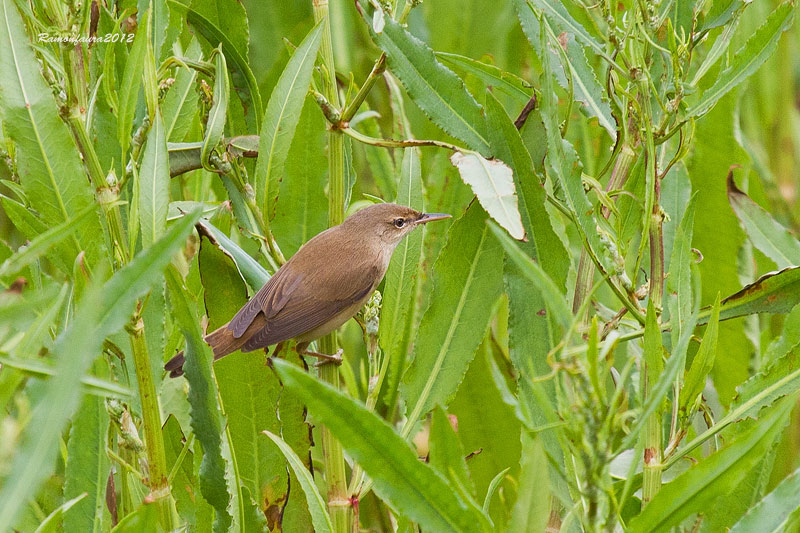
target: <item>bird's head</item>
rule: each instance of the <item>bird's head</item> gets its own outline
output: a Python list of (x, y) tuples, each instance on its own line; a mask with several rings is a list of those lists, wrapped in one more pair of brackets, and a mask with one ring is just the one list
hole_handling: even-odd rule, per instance
[(360, 210), (347, 218), (343, 224), (347, 226), (355, 232), (362, 232), (367, 236), (380, 239), (382, 243), (393, 246), (397, 244), (409, 233), (419, 226), (428, 222), (450, 218), (450, 214), (434, 213), (422, 213), (411, 208), (392, 203), (382, 203), (369, 206)]

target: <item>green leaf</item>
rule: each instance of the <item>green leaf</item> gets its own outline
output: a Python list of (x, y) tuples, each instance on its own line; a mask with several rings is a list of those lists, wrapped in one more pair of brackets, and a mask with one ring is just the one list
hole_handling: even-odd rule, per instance
[(507, 467), (502, 470), (493, 478), (489, 484), (483, 504), (482, 509), (485, 514), (488, 514), (493, 497), (501, 483), (510, 469), (510, 467)]
[(375, 492), (397, 512), (412, 519), (427, 531), (479, 531), (488, 529), (488, 520), (476, 509), (470, 508), (432, 467), (420, 461), (405, 441), (386, 422), (367, 410), (364, 406), (324, 383), (318, 381), (296, 367), (281, 360), (273, 360), (273, 364), (284, 386), (304, 400), (311, 414), (331, 431), (349, 454), (365, 471), (373, 481)]
[(175, 269), (169, 269), (167, 277), (172, 312), (186, 340), (184, 374), (189, 384), (189, 398), (192, 431), (203, 449), (203, 457), (199, 474), (200, 491), (207, 502), (213, 506), (216, 511), (216, 519), (214, 523), (214, 531), (226, 531), (233, 521), (227, 507), (231, 498), (225, 476), (225, 460), (222, 455), (222, 434), (225, 423), (224, 418), (219, 409), (211, 363), (213, 358), (210, 348), (203, 342), (196, 313), (192, 309), (188, 297), (188, 292)]
[(501, 292), (502, 253), (496, 241), (490, 237), (484, 211), (474, 203), (462, 217), (451, 226), (447, 241), (434, 266), (434, 282), (430, 305), (422, 317), (414, 343), (414, 361), (404, 374), (402, 387), (409, 415), (403, 431), (403, 436), (408, 436), (415, 423), (436, 404), (446, 405), (450, 397), (457, 389), (482, 339), (491, 317), (492, 306)]
[(680, 393), (679, 406), (682, 413), (691, 414), (694, 403), (705, 387), (706, 379), (713, 367), (716, 354), (719, 325), (720, 302), (719, 295), (712, 309), (711, 317), (699, 348), (686, 375), (683, 386)]
[(435, 52), (436, 58), (477, 77), (489, 86), (513, 98), (520, 104), (527, 104), (534, 92), (532, 87), (528, 82), (512, 73), (506, 72), (495, 66), (461, 55), (443, 52)]
[[(0, 13), (0, 111), (5, 139), (14, 142), (17, 167), (20, 183), (32, 207), (50, 227), (75, 219), (95, 201), (92, 190), (86, 179), (83, 164), (72, 136), (60, 116), (50, 88), (40, 73), (40, 65), (24, 31), (25, 25), (12, 2), (3, 2)], [(65, 259), (67, 268), (71, 269), (74, 257), (81, 251), (86, 251), (86, 262), (91, 266), (98, 264), (103, 254), (103, 231), (97, 213), (89, 215), (82, 233), (68, 236), (70, 254)]]
[[(214, 371), (219, 389), (219, 397), (227, 422), (227, 432), (241, 483), (256, 497), (260, 512), (270, 517), (280, 509), (288, 495), (288, 482), (284, 459), (276, 447), (261, 435), (261, 430), (281, 431), (278, 408), (281, 397), (281, 388), (277, 378), (266, 366), (264, 352), (260, 350), (246, 354), (236, 351), (215, 364)], [(227, 323), (247, 301), (246, 288), (232, 260), (221, 250), (215, 247), (207, 236), (202, 236), (198, 259), (209, 332)]]
[(739, 420), (750, 417), (755, 418), (763, 407), (770, 405), (779, 399), (794, 392), (800, 382), (800, 368), (796, 368), (796, 357), (794, 352), (789, 352), (774, 362), (764, 370), (756, 374), (739, 386), (726, 419), (729, 417), (735, 420)]
[(65, 502), (58, 507), (43, 520), (34, 533), (56, 533), (59, 529), (63, 515), (75, 505), (88, 495), (86, 494), (82, 494), (74, 498)]
[[(561, 138), (558, 114), (558, 99), (552, 83), (552, 72), (549, 54), (542, 54), (541, 59), (544, 72), (542, 79), (542, 117), (547, 136), (547, 153), (545, 159), (548, 176), (553, 182), (553, 186), (561, 189), (565, 197), (565, 203), (589, 252), (597, 258), (607, 273), (614, 270), (608, 266), (608, 260), (602, 252), (605, 248), (600, 239), (593, 210), (584, 190), (581, 177), (582, 165), (574, 148), (569, 142)], [(540, 42), (543, 49), (547, 46), (544, 28), (540, 28)]]
[[(735, 292), (741, 287), (739, 253), (745, 238), (728, 203), (724, 178), (733, 163), (748, 167), (750, 159), (737, 140), (736, 130), (738, 122), (738, 90), (723, 98), (704, 118), (698, 121), (693, 149), (687, 159), (687, 167), (696, 199), (696, 208), (692, 246), (702, 253), (703, 260), (697, 265), (701, 280), (701, 304), (711, 305), (719, 292), (723, 295)], [(726, 356), (716, 360), (711, 376), (723, 406), (728, 404), (737, 386), (748, 377), (753, 347), (744, 332), (742, 320), (720, 324), (718, 348)], [(720, 320), (744, 314), (748, 311), (737, 305), (741, 313), (731, 313), (732, 309), (723, 299), (720, 312)], [(710, 307), (705, 315), (706, 321), (710, 313)], [(751, 308), (749, 312), (759, 312)]]
[(90, 204), (73, 219), (65, 221), (50, 228), (36, 237), (28, 244), (20, 249), (0, 265), (0, 278), (10, 276), (19, 272), (43, 255), (78, 229), (92, 215), (96, 216), (96, 208), (95, 204)]
[(628, 524), (628, 530), (633, 533), (644, 532), (652, 533), (667, 531), (692, 513), (700, 512), (712, 505), (716, 498), (733, 490), (744, 475), (760, 461), (783, 429), (792, 406), (793, 401), (787, 400), (762, 417), (759, 423), (740, 435), (723, 448), (698, 463), (663, 487), (644, 510)]
[(214, 80), (213, 103), (209, 113), (201, 151), (201, 160), (204, 167), (208, 170), (214, 170), (214, 167), (210, 164), (209, 159), (212, 153), (222, 141), (230, 96), (230, 87), (226, 60), (220, 46), (215, 59), (215, 75)]
[(311, 516), (315, 532), (322, 533), (333, 531), (333, 526), (327, 511), (327, 505), (320, 493), (309, 471), (291, 447), (278, 436), (268, 431), (263, 431), (278, 447), (284, 455), (289, 465), (294, 472), (303, 489)]
[(324, 192), (327, 181), (328, 161), (325, 154), (327, 141), (326, 121), (312, 96), (307, 96), (303, 106), (296, 132), (289, 151), (284, 179), (280, 182), (280, 189), (275, 216), (272, 222), (272, 231), (286, 258), (291, 257), (306, 242), (319, 233), (327, 229), (328, 201)]
[(669, 313), (673, 344), (677, 343), (687, 324), (687, 320), (691, 317), (696, 305), (692, 279), (692, 265), (695, 260), (691, 247), (693, 231), (696, 197), (693, 197), (686, 208), (682, 219), (675, 231), (675, 236), (670, 260), (669, 273), (666, 282)]
[(550, 217), (545, 214), (546, 193), (540, 178), (534, 170), (533, 163), (518, 131), (497, 99), (487, 90), (485, 104), (488, 135), (493, 153), (511, 167), (519, 201), (519, 210), (528, 241), (520, 244), (521, 248), (533, 259), (539, 262), (546, 273), (560, 286), (564, 283), (570, 264), (569, 256), (561, 241), (554, 231)]
[(146, 248), (156, 242), (165, 231), (169, 202), (169, 188), (170, 182), (169, 163), (164, 125), (159, 111), (157, 111), (144, 148), (144, 153), (138, 177), (138, 208), (142, 241), (142, 246)]
[[(765, 274), (736, 293), (722, 300), (720, 311), (720, 320), (726, 320), (736, 317), (759, 313), (788, 313), (800, 300), (800, 267), (788, 267), (782, 270)], [(710, 315), (710, 309), (706, 308), (702, 311), (700, 324), (705, 323)]]
[[(423, 259), (423, 231), (415, 231), (405, 237), (397, 246), (390, 261), (385, 278), (378, 335), (380, 346), (390, 359), (390, 363), (387, 389), (389, 396), (388, 404), (393, 407), (402, 373), (406, 367), (406, 361), (417, 315), (417, 301), (421, 285), (420, 270)], [(395, 202), (424, 212), (423, 186), (420, 159), (415, 148), (405, 148)]]
[(736, 53), (728, 67), (719, 75), (714, 83), (710, 88), (703, 92), (699, 99), (687, 111), (687, 116), (692, 117), (703, 115), (709, 110), (726, 94), (734, 88), (738, 86), (758, 69), (774, 51), (782, 33), (791, 27), (795, 9), (793, 1), (785, 1), (770, 13), (768, 18)]
[(450, 158), (451, 162), (457, 167), (463, 181), (468, 184), (476, 195), (481, 205), (489, 214), (496, 221), (509, 232), (511, 236), (519, 240), (526, 237), (518, 207), (518, 202), (513, 177), (513, 172), (504, 162), (494, 159), (488, 160), (475, 152), (456, 152)]
[(799, 518), (797, 495), (800, 491), (800, 470), (797, 470), (784, 479), (766, 496), (753, 507), (730, 529), (730, 533), (746, 533), (754, 531), (765, 533), (775, 533), (793, 530), (792, 525), (796, 525)]
[(64, 531), (100, 532), (108, 529), (103, 520), (105, 503), (106, 485), (108, 479), (110, 464), (106, 451), (106, 434), (108, 430), (109, 418), (105, 404), (100, 398), (87, 395), (73, 419), (68, 442), (65, 475), (64, 498), (71, 499), (86, 493), (88, 497), (80, 501), (71, 512), (64, 516)]
[(490, 222), (490, 227), (498, 241), (502, 244), (508, 258), (516, 264), (522, 274), (530, 280), (543, 296), (548, 309), (552, 312), (557, 322), (566, 329), (570, 327), (572, 321), (572, 317), (563, 294), (538, 263), (533, 260), (520, 250), (519, 245), (513, 241), (497, 226)]
[[(580, 103), (580, 111), (589, 117), (596, 117), (603, 128), (611, 135), (612, 139), (616, 137), (616, 128), (610, 107), (604, 98), (605, 92), (598, 79), (584, 52), (584, 48), (577, 39), (593, 44), (589, 47), (596, 50), (600, 47), (559, 3), (535, 2), (545, 13), (545, 26), (552, 47), (561, 46), (560, 42), (554, 42), (555, 33), (566, 33), (566, 53), (569, 60), (568, 65), (573, 83), (574, 99)], [(525, 0), (513, 0), (524, 33), (539, 57), (546, 53), (550, 56), (550, 62), (554, 56), (559, 59), (553, 66), (553, 72), (560, 86), (566, 89), (570, 86), (559, 55), (551, 46), (543, 46), (540, 38), (541, 26), (539, 17), (535, 13), (531, 4)]]
[[(179, 67), (174, 77), (175, 81), (170, 88), (161, 106), (165, 127), (165, 136), (168, 142), (180, 142), (184, 140), (192, 125), (192, 120), (198, 110), (198, 101), (195, 86), (198, 72), (194, 69)], [(202, 56), (202, 52), (199, 42), (193, 38), (185, 53), (186, 58), (200, 60)]]
[(484, 129), (484, 124), (480, 106), (464, 87), (464, 82), (450, 70), (437, 61), (434, 53), (429, 47), (412, 35), (388, 16), (383, 31), (375, 34), (370, 23), (373, 40), (387, 55), (387, 63), (390, 70), (402, 83), (411, 98), (434, 123), (447, 133), (465, 142), (471, 148), (480, 152), (485, 156), (489, 156), (489, 148)]
[(800, 243), (789, 231), (775, 220), (772, 215), (750, 199), (745, 192), (739, 190), (733, 179), (733, 171), (728, 173), (727, 186), (728, 199), (739, 220), (741, 226), (755, 247), (776, 263), (779, 268), (796, 265), (800, 265)]
[(511, 521), (507, 530), (511, 533), (523, 533), (531, 531), (545, 531), (548, 522), (550, 511), (549, 476), (546, 456), (541, 441), (537, 438), (531, 436), (523, 430), (522, 436), (523, 446), (518, 496), (513, 508)]
[(152, 525), (158, 523), (158, 505), (153, 502), (144, 502), (133, 512), (124, 517), (111, 531), (114, 533), (138, 533), (154, 526)]
[(57, 340), (53, 352), (57, 361), (56, 372), (35, 408), (28, 426), (30, 430), (25, 433), (0, 494), (0, 530), (10, 529), (19, 513), (54, 466), (54, 459), (63, 427), (78, 405), (80, 398), (79, 381), (100, 351), (104, 339), (124, 326), (128, 321), (135, 302), (149, 291), (151, 286), (162, 276), (162, 271), (177, 250), (184, 244), (186, 237), (199, 216), (199, 212), (194, 212), (175, 224), (158, 242), (138, 255), (101, 287), (87, 289), (70, 326)]
[[(90, 375), (84, 375), (80, 380), (84, 393), (106, 398), (126, 399), (133, 396), (132, 391), (128, 388), (120, 385), (115, 382), (103, 379)], [(19, 359), (0, 355), (0, 363), (6, 368), (18, 370), (23, 374), (41, 379), (48, 379), (55, 374), (56, 368), (52, 365), (33, 359)], [(59, 310), (54, 308), (45, 316), (50, 317), (50, 321), (41, 324), (44, 329), (49, 328), (54, 318), (51, 312)]]
[(269, 280), (270, 276), (268, 272), (254, 259), (246, 252), (223, 233), (209, 222), (210, 221), (202, 220), (198, 223), (198, 232), (202, 235), (207, 237), (233, 260), (243, 278), (254, 291), (258, 290)]
[[(474, 497), (475, 489), (469, 474), (465, 460), (465, 454), (458, 436), (451, 423), (451, 419), (441, 407), (437, 406), (433, 411), (429, 439), (429, 451), (428, 462), (435, 469), (449, 482), (452, 487), (457, 488), (463, 498), (470, 500)], [(454, 417), (456, 424), (458, 419)], [(489, 510), (484, 508), (485, 513)]]
[(137, 106), (139, 94), (143, 82), (142, 74), (146, 57), (148, 40), (147, 32), (150, 10), (142, 14), (138, 22), (138, 29), (132, 45), (128, 53), (122, 80), (117, 92), (119, 104), (117, 111), (117, 135), (121, 149), (120, 158), (127, 163), (127, 152), (131, 145), (132, 128)]
[(323, 24), (319, 23), (312, 29), (295, 51), (282, 73), (272, 93), (262, 122), (257, 164), (255, 169), (254, 184), (256, 202), (266, 222), (274, 217), (275, 204), (279, 189), (279, 181), (283, 176), (284, 167), (301, 113), (321, 41)]
[(204, 2), (192, 7), (183, 4), (176, 0), (167, 0), (169, 7), (179, 13), (185, 13), (186, 19), (214, 47), (222, 45), (222, 51), (231, 62), (236, 74), (233, 77), (234, 86), (244, 105), (251, 104), (254, 122), (258, 128), (262, 114), (262, 104), (258, 84), (249, 64), (247, 42), (235, 38), (247, 25), (243, 6), (237, 2), (232, 2), (217, 13), (224, 15), (231, 14), (231, 20), (227, 20), (215, 22), (207, 17), (206, 9), (217, 9), (217, 4), (210, 2)]

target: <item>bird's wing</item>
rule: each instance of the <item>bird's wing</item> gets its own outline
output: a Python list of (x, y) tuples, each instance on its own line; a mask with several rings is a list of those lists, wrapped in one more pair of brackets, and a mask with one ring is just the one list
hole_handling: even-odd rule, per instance
[(366, 297), (375, 287), (374, 282), (360, 287), (354, 286), (347, 296), (339, 299), (324, 299), (306, 287), (301, 286), (294, 290), (286, 303), (278, 313), (268, 320), (266, 326), (254, 334), (243, 346), (243, 351), (249, 351), (275, 344), (296, 337), (320, 327), (337, 315)]

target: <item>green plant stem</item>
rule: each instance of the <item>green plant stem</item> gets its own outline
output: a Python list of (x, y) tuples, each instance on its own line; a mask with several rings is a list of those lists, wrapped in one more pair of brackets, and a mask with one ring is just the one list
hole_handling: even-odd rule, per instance
[(373, 146), (392, 148), (421, 147), (424, 146), (434, 146), (447, 149), (456, 152), (470, 152), (470, 151), (450, 143), (433, 140), (423, 140), (411, 139), (401, 140), (377, 138), (365, 135), (349, 127), (345, 127), (339, 131), (360, 142)]
[(161, 429), (160, 413), (157, 393), (153, 379), (151, 365), (144, 335), (143, 320), (139, 317), (131, 334), (131, 341), (142, 412), (142, 416), (148, 465), (148, 486), (150, 490), (150, 495), (158, 507), (161, 527), (170, 532), (176, 526), (173, 522), (172, 500), (168, 480), (165, 450)]
[(370, 73), (350, 104), (345, 108), (341, 115), (341, 121), (345, 123), (349, 122), (357, 112), (359, 108), (364, 101), (374, 85), (377, 79), (381, 77), (385, 69), (386, 58), (386, 54), (382, 53), (374, 65)]
[[(336, 533), (348, 533), (350, 526), (351, 515), (353, 508), (348, 495), (344, 456), (341, 444), (327, 427), (323, 426), (321, 430), (323, 458), (327, 488), (328, 510)], [(329, 179), (328, 189), (329, 205), (329, 226), (339, 225), (344, 219), (345, 178), (344, 159), (344, 139), (339, 131), (331, 130), (328, 135)], [(328, 0), (312, 0), (315, 23), (325, 20), (320, 49), (320, 55), (325, 73), (323, 77), (323, 94), (328, 102), (336, 109), (341, 108), (336, 82), (330, 23), (328, 12)], [(340, 386), (339, 369), (336, 365), (329, 364), (320, 366), (319, 377), (338, 390)], [(337, 349), (336, 333), (334, 332), (319, 340), (320, 350), (324, 353), (334, 354)]]
[[(636, 153), (630, 145), (624, 144), (620, 150), (615, 162), (613, 170), (606, 188), (606, 192), (621, 189), (627, 181), (636, 158)], [(587, 249), (582, 249), (576, 278), (576, 285), (572, 307), (573, 313), (576, 313), (581, 307), (587, 292), (591, 287), (595, 269), (594, 265), (590, 260)], [(610, 215), (610, 210), (605, 207), (601, 211), (603, 217), (607, 219)]]

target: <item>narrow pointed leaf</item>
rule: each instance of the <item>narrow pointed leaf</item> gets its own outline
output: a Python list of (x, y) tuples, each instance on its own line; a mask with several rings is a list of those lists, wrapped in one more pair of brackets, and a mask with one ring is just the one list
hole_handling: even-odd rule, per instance
[(414, 343), (414, 361), (404, 375), (402, 389), (407, 402), (409, 416), (403, 432), (406, 437), (417, 420), (437, 404), (445, 405), (458, 387), (482, 339), (489, 322), (492, 305), (501, 293), (502, 254), (499, 245), (490, 233), (483, 210), (474, 203), (461, 218), (454, 223), (449, 232), (447, 241), (434, 266), (434, 284), (430, 305), (422, 317)]
[(127, 152), (131, 145), (132, 130), (139, 94), (143, 81), (142, 76), (147, 50), (147, 30), (150, 11), (148, 10), (142, 14), (138, 21), (138, 27), (134, 41), (128, 53), (122, 80), (118, 90), (119, 109), (117, 111), (117, 135), (122, 151), (119, 157), (125, 159)]
[(514, 74), (502, 70), (496, 66), (461, 55), (443, 52), (436, 52), (436, 57), (446, 63), (478, 77), (487, 85), (512, 97), (520, 104), (526, 104), (533, 94), (533, 88), (528, 82)]
[(746, 533), (756, 531), (764, 533), (777, 533), (792, 530), (792, 525), (796, 526), (800, 517), (797, 495), (800, 491), (800, 471), (798, 469), (782, 480), (780, 484), (756, 504), (730, 529), (730, 533)]
[(305, 495), (315, 532), (320, 533), (333, 532), (333, 526), (327, 511), (327, 505), (320, 493), (309, 471), (291, 447), (278, 436), (268, 431), (262, 432), (267, 435), (278, 447), (284, 455), (289, 465), (294, 472), (298, 480)]
[(699, 99), (687, 111), (687, 116), (692, 117), (703, 115), (709, 110), (726, 94), (734, 88), (738, 86), (758, 69), (774, 52), (781, 34), (790, 27), (794, 16), (795, 8), (793, 0), (787, 0), (772, 11), (767, 19), (736, 53), (728, 67), (718, 76), (716, 81), (710, 88), (703, 92)]
[[(20, 183), (33, 209), (50, 225), (57, 225), (74, 219), (96, 201), (87, 178), (77, 147), (67, 127), (61, 119), (51, 90), (40, 73), (40, 64), (35, 55), (24, 30), (25, 26), (13, 2), (3, 1), (0, 5), (0, 113), (4, 137), (14, 143)], [(103, 244), (103, 232), (98, 215), (94, 213), (89, 215), (83, 233), (69, 235), (65, 243), (70, 251), (68, 266), (80, 251), (85, 251), (88, 264), (93, 266), (101, 259)]]
[(323, 24), (318, 24), (309, 33), (293, 54), (273, 90), (262, 122), (258, 156), (255, 172), (255, 187), (256, 202), (264, 218), (274, 218), (275, 202), (279, 191), (278, 184), (283, 175), (284, 166), (301, 112), (311, 79), (312, 72), (321, 40)]
[(722, 449), (701, 461), (663, 487), (644, 510), (628, 524), (628, 530), (634, 533), (644, 532), (655, 533), (668, 530), (693, 513), (702, 511), (712, 505), (716, 498), (733, 490), (745, 475), (761, 461), (783, 429), (793, 403), (787, 401), (775, 407), (756, 424), (729, 443)]
[(420, 461), (405, 441), (386, 422), (367, 410), (364, 406), (307, 374), (300, 369), (281, 360), (274, 360), (273, 364), (285, 387), (303, 399), (314, 417), (327, 426), (349, 454), (363, 468), (373, 481), (375, 492), (397, 512), (413, 520), (427, 531), (483, 531), (488, 525), (488, 520), (476, 509), (472, 509), (460, 499), (446, 481), (428, 465)]
[(483, 119), (480, 106), (465, 88), (462, 80), (437, 60), (433, 51), (424, 43), (412, 35), (395, 21), (387, 17), (382, 33), (375, 33), (371, 30), (374, 42), (387, 53), (387, 63), (390, 70), (401, 82), (411, 98), (435, 124), (447, 133), (467, 143), (468, 147), (489, 156), (489, 149), (483, 126)]
[(749, 198), (746, 193), (738, 188), (733, 180), (732, 170), (728, 176), (727, 183), (728, 199), (743, 229), (755, 247), (775, 262), (779, 268), (783, 268), (794, 265), (800, 265), (800, 242), (784, 227), (780, 224), (765, 210)]
[(547, 460), (541, 441), (523, 431), (522, 438), (523, 446), (518, 496), (512, 510), (512, 518), (507, 531), (514, 533), (524, 533), (530, 531), (545, 531), (548, 522), (550, 510), (549, 479)]
[(692, 406), (705, 387), (706, 379), (713, 367), (716, 354), (719, 328), (719, 318), (720, 302), (718, 297), (712, 309), (711, 317), (699, 348), (688, 371), (682, 389), (681, 387), (679, 406), (682, 413), (689, 414)]
[(140, 170), (138, 174), (138, 190), (140, 227), (143, 247), (147, 247), (153, 244), (165, 231), (169, 204), (169, 161), (167, 149), (165, 131), (160, 111), (157, 111), (144, 148), (144, 153)]
[(227, 114), (230, 95), (230, 85), (228, 77), (227, 65), (224, 54), (219, 50), (215, 59), (215, 75), (214, 80), (213, 103), (209, 113), (201, 151), (201, 160), (205, 169), (214, 170), (208, 161), (212, 153), (222, 141)]

